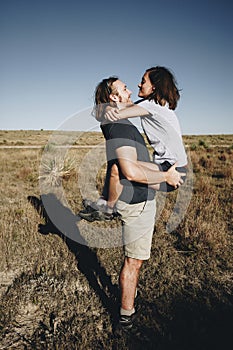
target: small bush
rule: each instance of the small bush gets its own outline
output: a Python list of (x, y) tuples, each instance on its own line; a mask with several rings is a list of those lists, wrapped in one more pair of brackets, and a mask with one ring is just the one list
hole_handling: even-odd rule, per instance
[(195, 151), (197, 149), (197, 145), (194, 143), (193, 142), (190, 146), (190, 150), (193, 151)]
[(208, 148), (208, 146), (204, 140), (200, 139), (199, 142), (199, 146), (201, 146), (205, 148)]

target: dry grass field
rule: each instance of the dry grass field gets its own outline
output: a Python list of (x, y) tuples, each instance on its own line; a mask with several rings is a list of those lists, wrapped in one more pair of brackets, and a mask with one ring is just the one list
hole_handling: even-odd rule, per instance
[[(62, 183), (66, 196), (68, 208), (58, 198), (39, 191), (39, 169), (51, 132), (42, 131), (0, 131), (1, 189), (0, 249), (1, 253), (0, 268), (0, 349), (56, 349), (61, 350), (134, 349), (181, 349), (185, 350), (230, 349), (233, 343), (232, 323), (233, 319), (233, 294), (232, 181), (233, 135), (210, 135), (184, 136), (193, 171), (193, 182), (192, 197), (184, 218), (172, 232), (166, 232), (166, 224), (174, 208), (177, 192), (166, 195), (164, 206), (160, 209), (160, 193), (157, 198), (159, 216), (156, 222), (150, 260), (143, 265), (139, 283), (140, 297), (138, 301), (141, 311), (134, 332), (129, 334), (115, 334), (114, 329), (118, 305), (118, 276), (123, 258), (122, 247), (98, 248), (80, 244), (83, 223), (74, 215), (82, 208), (82, 196), (78, 184), (80, 180), (77, 169), (88, 152), (88, 147), (73, 148), (68, 151), (69, 161), (65, 169), (61, 169)], [(59, 208), (63, 222), (69, 222), (69, 228), (80, 237), (73, 240), (62, 233), (40, 208), (40, 194), (49, 197), (55, 210)], [(104, 141), (100, 132), (77, 135), (76, 146), (97, 145)], [(116, 221), (110, 223), (100, 222), (88, 223), (89, 234), (120, 227), (120, 223)], [(97, 175), (97, 189), (102, 190), (104, 166)], [(28, 196), (34, 196), (34, 200), (28, 201)]]

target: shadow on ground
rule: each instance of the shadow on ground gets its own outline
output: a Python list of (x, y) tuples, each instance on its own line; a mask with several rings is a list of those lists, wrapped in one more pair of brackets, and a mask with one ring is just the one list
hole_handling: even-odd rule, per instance
[[(164, 304), (166, 299), (160, 298), (156, 300), (156, 304), (149, 302), (143, 295), (139, 300), (142, 313), (137, 320), (135, 329), (130, 333), (117, 332), (109, 335), (102, 341), (94, 338), (89, 341), (88, 346), (92, 349), (113, 349), (148, 350), (152, 349), (159, 350), (176, 349), (183, 350), (187, 350), (231, 349), (233, 344), (232, 326), (233, 316), (232, 297), (228, 295), (224, 301), (208, 298), (208, 291), (204, 291), (197, 297), (194, 292), (174, 298), (172, 305), (172, 309), (169, 314), (164, 311)], [(45, 220), (45, 225), (39, 224), (39, 232), (45, 235), (50, 233), (58, 235), (67, 245), (69, 249), (76, 257), (78, 269), (83, 273), (91, 287), (99, 297), (103, 306), (110, 315), (112, 324), (112, 330), (116, 330), (117, 319), (119, 304), (119, 293), (118, 286), (112, 284), (111, 277), (107, 274), (105, 269), (101, 264), (94, 249), (90, 249), (83, 238), (80, 234), (77, 223), (78, 218), (53, 195), (50, 194), (40, 198), (29, 196), (28, 200)], [(74, 241), (66, 236), (52, 223), (45, 210), (43, 205), (43, 201), (48, 201), (57, 215), (61, 218), (64, 223), (64, 227), (72, 233), (77, 240), (83, 244)], [(73, 325), (74, 319), (68, 319), (63, 325), (63, 333)], [(75, 343), (70, 338), (70, 343), (66, 349), (76, 349)], [(41, 324), (40, 334), (46, 331)]]
[[(111, 277), (107, 274), (105, 269), (99, 261), (94, 249), (89, 248), (84, 238), (80, 234), (77, 223), (80, 219), (79, 217), (74, 215), (71, 210), (66, 207), (58, 200), (54, 194), (50, 194), (46, 195), (43, 195), (39, 198), (32, 196), (27, 197), (29, 201), (45, 221), (45, 224), (38, 224), (38, 232), (44, 235), (51, 234), (56, 234), (61, 238), (68, 247), (70, 251), (74, 254), (77, 261), (77, 268), (84, 274), (88, 281), (90, 286), (99, 297), (104, 307), (111, 316), (112, 325), (115, 326), (117, 321), (119, 297), (119, 293), (118, 286), (112, 284)], [(64, 228), (64, 232), (69, 232), (69, 236), (75, 237), (75, 241), (65, 235), (52, 222), (45, 209), (44, 203), (52, 209), (56, 217), (59, 217), (60, 222)]]

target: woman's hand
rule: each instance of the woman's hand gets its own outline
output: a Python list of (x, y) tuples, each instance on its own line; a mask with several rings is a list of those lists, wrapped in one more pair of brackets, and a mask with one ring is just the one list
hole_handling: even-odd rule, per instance
[(104, 113), (104, 119), (110, 121), (116, 121), (120, 119), (119, 114), (119, 109), (114, 107), (107, 106)]

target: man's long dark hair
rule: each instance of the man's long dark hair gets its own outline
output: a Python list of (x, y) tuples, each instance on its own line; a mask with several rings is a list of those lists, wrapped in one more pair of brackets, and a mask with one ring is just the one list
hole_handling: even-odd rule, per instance
[(102, 119), (103, 112), (105, 108), (105, 106), (109, 104), (111, 102), (110, 101), (109, 97), (111, 93), (116, 93), (113, 88), (112, 85), (117, 79), (118, 81), (118, 77), (114, 76), (102, 80), (97, 86), (95, 91), (95, 95), (94, 104), (95, 104), (94, 108), (93, 113), (98, 121), (101, 121)]

